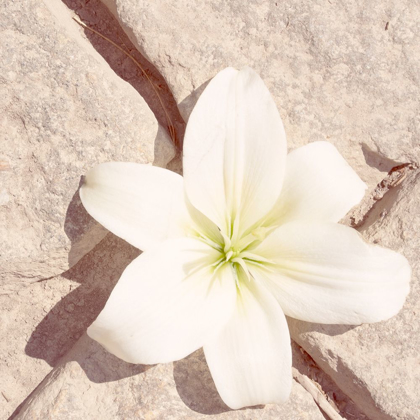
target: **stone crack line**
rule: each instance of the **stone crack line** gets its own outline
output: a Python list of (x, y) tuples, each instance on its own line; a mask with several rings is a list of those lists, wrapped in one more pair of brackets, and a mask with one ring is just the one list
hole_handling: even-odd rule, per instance
[(161, 106), (166, 118), (167, 122), (167, 129), (172, 140), (176, 148), (179, 149), (179, 142), (177, 138), (175, 128), (171, 118), (165, 104), (162, 99), (154, 82), (152, 81), (147, 72), (137, 59), (135, 59), (130, 53), (107, 37), (102, 34), (94, 29), (87, 25), (77, 18), (73, 16), (73, 20), (85, 29), (89, 30), (102, 38), (111, 44), (132, 60), (135, 65), (140, 69), (142, 73), (149, 83), (153, 90)]
[(329, 402), (326, 397), (323, 393), (315, 384), (310, 378), (300, 373), (296, 368), (292, 367), (292, 371), (293, 377), (313, 398), (316, 403), (328, 417), (332, 420), (344, 420), (335, 409)]
[(312, 358), (299, 344), (292, 340), (293, 356), (293, 362), (292, 373), (294, 378), (312, 397), (315, 402), (324, 414), (331, 420), (371, 420), (356, 404), (331, 378)]
[[(419, 166), (417, 163), (410, 162), (393, 167), (383, 179), (376, 187), (372, 193), (361, 202), (357, 208), (352, 211), (349, 215), (345, 217), (344, 222), (357, 230), (363, 227), (365, 223), (371, 214), (377, 203), (384, 199), (385, 196), (393, 190), (393, 189), (406, 183), (413, 173), (418, 172)], [(379, 215), (379, 219), (385, 216), (386, 213)]]

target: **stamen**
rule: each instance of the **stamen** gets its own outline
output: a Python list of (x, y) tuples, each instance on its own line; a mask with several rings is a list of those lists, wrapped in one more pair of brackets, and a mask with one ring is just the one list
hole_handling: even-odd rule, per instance
[(256, 239), (253, 235), (252, 233), (244, 237), (237, 243), (237, 248), (243, 250), (245, 249), (254, 242), (256, 241)]
[(222, 252), (223, 248), (221, 246), (210, 239), (208, 237), (204, 236), (197, 231), (193, 231), (195, 232), (195, 236), (194, 234), (188, 235), (189, 237), (193, 237), (198, 239), (211, 247), (216, 250), (220, 252)]
[(223, 258), (225, 257), (222, 257), (220, 258), (215, 262), (211, 264), (210, 263), (210, 267), (218, 266), (222, 261), (223, 263), (225, 259)]
[(245, 274), (247, 277), (248, 281), (251, 281), (251, 275), (248, 269), (248, 268), (245, 263), (242, 259), (242, 258), (239, 257), (237, 258), (232, 259), (232, 262), (239, 264), (241, 268), (242, 268), (245, 273)]
[(224, 258), (223, 257), (219, 259), (219, 260), (209, 266), (215, 266), (213, 273), (213, 277), (217, 272), (225, 263), (226, 262)]
[(232, 245), (231, 239), (227, 236), (221, 231), (222, 232), (220, 232), (224, 240), (224, 247), (223, 252), (226, 253), (231, 249), (231, 245)]
[(239, 215), (238, 215), (234, 218), (233, 225), (233, 229), (231, 237), (232, 238), (232, 242), (235, 243), (237, 242), (237, 240), (239, 233), (239, 224), (240, 226), (239, 219)]
[(233, 265), (231, 266), (235, 282), (237, 288), (240, 290), (240, 284), (237, 271)]
[(274, 264), (274, 262), (259, 255), (246, 251), (245, 252), (241, 252), (241, 257), (246, 259), (248, 260), (252, 260), (256, 262), (271, 264)]
[(226, 262), (229, 261), (233, 254), (233, 252), (234, 251), (230, 250), (226, 253), (225, 259), (226, 257)]
[(268, 265), (264, 263), (259, 262), (252, 260), (245, 259), (245, 260), (247, 264), (251, 264), (259, 267), (264, 270), (271, 272), (275, 272), (274, 268), (273, 268)]

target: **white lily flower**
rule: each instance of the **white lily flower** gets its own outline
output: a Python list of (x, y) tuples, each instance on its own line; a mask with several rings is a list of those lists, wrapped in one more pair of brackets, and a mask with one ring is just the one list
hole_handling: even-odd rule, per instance
[(292, 385), (290, 339), (285, 315), (317, 323), (356, 324), (386, 320), (399, 312), (409, 291), (410, 267), (405, 258), (396, 252), (365, 243), (355, 230), (337, 223), (363, 196), (366, 186), (331, 144), (324, 142), (316, 142), (300, 148), (286, 156), (286, 139), (282, 123), (274, 102), (260, 77), (248, 67), (240, 71), (228, 67), (213, 78), (200, 97), (190, 117), (184, 143), (184, 178), (165, 169), (132, 163), (107, 163), (97, 166), (88, 173), (79, 194), (88, 212), (105, 227), (144, 252), (127, 267), (102, 312), (88, 330), (88, 334), (116, 356), (130, 363), (153, 364), (178, 360), (203, 347), (211, 373), (222, 399), (231, 408), (282, 402), (288, 398)]

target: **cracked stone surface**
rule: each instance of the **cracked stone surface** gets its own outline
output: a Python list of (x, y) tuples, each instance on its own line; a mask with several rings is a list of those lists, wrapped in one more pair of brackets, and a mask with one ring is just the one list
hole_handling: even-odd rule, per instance
[(14, 288), (18, 282), (30, 282), (60, 274), (73, 265), (105, 236), (107, 231), (89, 217), (80, 202), (77, 191), (83, 174), (95, 164), (105, 161), (133, 161), (164, 166), (174, 157), (174, 148), (145, 102), (132, 86), (118, 77), (85, 37), (82, 30), (71, 18), (71, 12), (59, 1), (49, 0), (24, 2), (2, 1), (0, 7), (1, 54), (0, 59), (0, 145), (0, 282)]
[[(100, 312), (125, 267), (138, 255), (139, 251), (114, 235), (108, 234), (95, 248), (84, 257), (70, 270), (55, 278), (30, 284), (15, 291), (0, 294), (0, 411), (2, 419), (10, 416), (61, 359), (73, 346)], [(73, 395), (77, 399), (77, 392)]]
[[(106, 238), (66, 273), (51, 280), (32, 284), (11, 295), (0, 296), (3, 317), (10, 321), (0, 331), (2, 337), (8, 336), (8, 341), (0, 341), (0, 369), (4, 375), (0, 390), (4, 397), (0, 402), (0, 410), (17, 419), (47, 418), (52, 419), (83, 419), (87, 418), (118, 419), (136, 418), (147, 419), (202, 419), (206, 418), (237, 419), (273, 419), (320, 420), (324, 418), (312, 398), (299, 384), (295, 383), (292, 396), (286, 404), (279, 406), (271, 405), (263, 408), (232, 411), (220, 400), (201, 351), (173, 364), (146, 366), (128, 364), (110, 354), (83, 333), (99, 313), (126, 265), (139, 254), (137, 250), (112, 234), (108, 234)], [(47, 376), (20, 408), (15, 410), (24, 399)]]
[(387, 321), (375, 324), (368, 324), (356, 327), (312, 324), (289, 319), (292, 336), (312, 357), (316, 362), (359, 407), (372, 419), (385, 420), (414, 420), (420, 418), (420, 401), (418, 397), (420, 386), (420, 325), (419, 321), (420, 307), (420, 268), (418, 254), (420, 247), (420, 173), (414, 170), (407, 178), (405, 183), (390, 190), (374, 207), (359, 230), (368, 241), (390, 248), (402, 253), (410, 262), (412, 270), (411, 290), (403, 309), (397, 316)]
[(399, 163), (418, 162), (420, 153), (420, 106), (418, 100), (420, 93), (420, 13), (419, 2), (410, 0), (373, 2), (351, 0), (346, 2), (321, 0), (311, 1), (289, 0), (279, 2), (263, 0), (244, 3), (240, 0), (212, 0), (195, 5), (188, 0), (171, 1), (127, 0), (102, 0), (117, 17), (132, 40), (165, 77), (179, 105), (182, 114), (186, 120), (205, 83), (226, 66), (240, 68), (247, 65), (253, 67), (265, 81), (277, 104), (284, 122), (289, 144), (292, 148), (317, 140), (327, 140), (335, 145), (370, 187), (374, 187), (392, 167)]
[[(134, 161), (165, 166), (176, 152), (158, 122), (166, 124), (158, 108), (148, 100), (156, 119), (142, 98), (148, 95), (135, 84), (139, 78), (126, 57), (121, 57), (105, 42), (96, 40), (70, 19), (74, 11), (84, 22), (106, 34), (113, 25), (97, 0), (26, 0), (22, 2), (4, 1), (0, 3), (0, 122), (0, 184), (0, 414), (23, 419), (131, 419), (321, 419), (325, 418), (307, 392), (296, 382), (289, 403), (230, 412), (218, 396), (201, 351), (173, 364), (150, 366), (130, 365), (112, 356), (85, 335), (86, 328), (95, 319), (127, 264), (139, 254), (137, 250), (103, 229), (84, 212), (76, 193), (83, 174), (96, 163), (111, 160)], [(386, 185), (376, 187), (389, 170), (400, 164), (419, 161), (420, 19), (419, 1), (333, 2), (328, 0), (275, 2), (267, 1), (212, 0), (202, 3), (135, 0), (102, 0), (116, 17), (131, 40), (165, 78), (185, 120), (209, 79), (226, 66), (251, 66), (261, 74), (279, 106), (291, 149), (315, 140), (328, 140), (335, 145), (369, 186), (372, 194), (352, 214), (364, 238), (403, 253), (413, 266), (412, 290), (402, 313), (387, 322), (356, 327), (323, 326), (289, 320), (293, 337), (306, 352), (303, 358), (298, 346), (294, 345), (294, 366), (317, 382), (331, 404), (345, 419), (414, 420), (420, 418), (420, 406), (416, 392), (420, 387), (419, 267), (418, 260), (420, 221), (420, 179), (417, 170), (393, 172)], [(181, 140), (183, 124), (173, 105), (168, 106)], [(114, 39), (131, 48), (122, 33), (114, 31)], [(365, 219), (366, 209), (376, 203)], [(179, 161), (171, 166), (181, 171)]]
[(323, 416), (310, 395), (298, 384), (294, 382), (291, 396), (288, 402), (282, 405), (270, 405), (234, 411), (225, 406), (218, 395), (204, 359), (203, 351), (197, 351), (182, 361), (152, 366), (132, 365), (115, 358), (87, 336), (83, 336), (61, 364), (51, 372), (28, 400), (15, 419), (27, 419), (42, 418), (66, 420), (70, 418), (75, 419), (95, 418), (108, 419), (166, 419), (170, 420), (187, 419), (206, 419), (249, 420), (257, 418), (264, 420), (275, 419), (302, 420), (324, 420)]

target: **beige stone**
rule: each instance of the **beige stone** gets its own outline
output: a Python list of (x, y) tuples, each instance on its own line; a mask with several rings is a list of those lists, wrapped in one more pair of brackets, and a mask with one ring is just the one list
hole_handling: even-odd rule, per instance
[[(165, 165), (175, 152), (137, 91), (113, 72), (90, 43), (62, 3), (51, 0), (16, 2), (8, 0), (0, 4), (0, 124), (0, 278), (3, 283), (0, 295), (0, 412), (9, 415), (24, 401), (22, 409), (15, 412), (20, 419), (83, 419), (87, 418), (120, 419), (320, 419), (324, 418), (307, 392), (296, 383), (290, 401), (281, 406), (229, 411), (219, 398), (200, 350), (179, 363), (148, 367), (127, 364), (109, 354), (83, 334), (102, 307), (125, 266), (139, 252), (108, 233), (87, 216), (78, 199), (77, 189), (82, 175), (94, 164), (108, 160), (128, 160)], [(186, 120), (207, 81), (225, 66), (252, 66), (261, 74), (273, 95), (284, 120), (291, 148), (324, 138), (334, 143), (372, 189), (395, 164), (419, 161), (419, 60), (418, 1), (338, 2), (292, 0), (285, 2), (222, 0), (192, 3), (187, 1), (103, 0), (118, 18), (128, 35), (165, 77)], [(336, 402), (341, 414), (349, 419), (364, 419), (361, 409), (372, 419), (414, 420), (420, 417), (417, 393), (420, 388), (419, 274), (418, 250), (420, 178), (416, 172), (394, 187), (376, 204), (360, 229), (367, 239), (404, 253), (413, 265), (412, 291), (401, 314), (387, 322), (357, 327), (323, 326), (290, 320), (293, 337), (343, 390)], [(337, 394), (334, 385), (318, 372), (329, 398)], [(28, 283), (60, 274), (74, 264), (70, 272), (39, 283)], [(21, 279), (27, 287), (15, 287)]]
[(73, 346), (100, 312), (125, 267), (138, 255), (139, 251), (114, 235), (108, 234), (106, 238), (76, 264), (73, 268), (62, 275), (45, 281), (32, 283), (6, 294), (0, 294), (0, 418), (8, 418), (45, 377), (57, 363)]
[(400, 252), (411, 262), (412, 271), (411, 290), (404, 307), (397, 316), (387, 321), (376, 324), (367, 324), (356, 327), (313, 324), (290, 320), (291, 335), (312, 357), (316, 362), (359, 407), (372, 419), (385, 420), (397, 419), (412, 420), (420, 418), (420, 402), (418, 391), (420, 387), (420, 324), (419, 320), (420, 308), (420, 268), (418, 252), (420, 248), (420, 173), (415, 170), (408, 174), (405, 183), (393, 188), (375, 205), (363, 224), (359, 229), (367, 240)]
[(262, 0), (249, 2), (238, 0), (214, 0), (202, 2), (159, 0), (103, 0), (116, 15), (132, 40), (165, 77), (186, 119), (208, 80), (227, 65), (239, 68), (247, 65), (253, 67), (265, 81), (277, 104), (285, 125), (289, 146), (293, 148), (317, 140), (327, 140), (335, 145), (372, 189), (394, 165), (399, 163), (418, 162), (420, 153), (419, 133), (420, 59), (419, 2), (410, 0), (371, 2), (352, 0), (344, 2), (319, 0), (303, 2), (299, 0), (277, 1)]
[(121, 419), (170, 420), (189, 419), (251, 420), (255, 419), (298, 420), (324, 420), (323, 416), (310, 395), (299, 384), (294, 383), (291, 397), (288, 402), (282, 405), (270, 405), (233, 411), (224, 404), (218, 395), (204, 359), (204, 355), (201, 349), (180, 362), (150, 366), (134, 365), (126, 363), (108, 353), (89, 337), (83, 336), (61, 364), (51, 372), (30, 397), (15, 418), (22, 419), (47, 418), (53, 420), (97, 418), (108, 420)]
[[(31, 340), (31, 336), (36, 328), (54, 307), (76, 284), (64, 278), (60, 278), (45, 282), (33, 283), (30, 287), (22, 288), (17, 292), (0, 295), (0, 414), (0, 418), (5, 419), (9, 417), (16, 408), (51, 370), (51, 366), (46, 360), (28, 355), (24, 350)], [(49, 350), (50, 354), (61, 351), (57, 348), (53, 350), (50, 345), (46, 348), (40, 346), (40, 351)], [(54, 336), (44, 335), (45, 344), (54, 342)]]
[(63, 272), (73, 265), (105, 236), (106, 231), (88, 216), (80, 202), (77, 191), (83, 175), (95, 164), (106, 161), (133, 161), (164, 166), (174, 155), (174, 148), (147, 105), (135, 89), (115, 74), (86, 38), (81, 27), (71, 19), (71, 13), (62, 3), (51, 0), (15, 2), (7, 0), (0, 3), (0, 38), (1, 42), (0, 69), (0, 214), (0, 278), (4, 288), (7, 281), (10, 288), (19, 281), (28, 282), (51, 277)]

